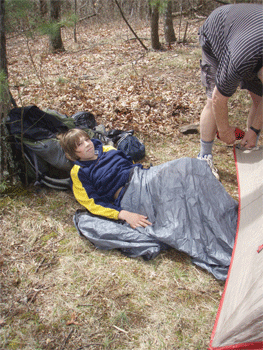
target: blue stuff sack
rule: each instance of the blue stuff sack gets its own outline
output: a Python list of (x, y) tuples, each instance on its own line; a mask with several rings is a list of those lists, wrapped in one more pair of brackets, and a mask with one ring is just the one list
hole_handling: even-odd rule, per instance
[(129, 133), (123, 133), (121, 137), (117, 143), (117, 149), (122, 151), (127, 155), (131, 157), (134, 162), (136, 162), (140, 160), (145, 157), (145, 147), (138, 139), (138, 138)]

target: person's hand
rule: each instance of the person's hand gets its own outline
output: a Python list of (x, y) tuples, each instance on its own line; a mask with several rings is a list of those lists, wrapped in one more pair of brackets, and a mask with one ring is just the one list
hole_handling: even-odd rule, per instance
[(146, 216), (140, 214), (129, 212), (130, 211), (121, 210), (118, 217), (120, 220), (124, 220), (125, 221), (134, 229), (137, 227), (147, 227), (148, 225), (152, 225), (151, 222), (148, 221)]
[(251, 149), (255, 147), (256, 145), (257, 140), (257, 136), (255, 132), (253, 130), (249, 129), (245, 134), (245, 135), (240, 143), (241, 146), (247, 149)]
[(224, 142), (229, 145), (234, 144), (236, 140), (235, 131), (235, 127), (233, 127), (229, 126), (227, 129), (221, 130), (218, 131), (220, 140)]

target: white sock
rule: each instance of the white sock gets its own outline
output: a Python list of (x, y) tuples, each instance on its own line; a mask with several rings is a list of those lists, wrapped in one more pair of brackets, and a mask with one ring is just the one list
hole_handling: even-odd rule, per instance
[(207, 141), (200, 140), (201, 147), (199, 155), (201, 156), (201, 157), (205, 155), (212, 154), (212, 149), (214, 141), (214, 140), (210, 142), (205, 142)]

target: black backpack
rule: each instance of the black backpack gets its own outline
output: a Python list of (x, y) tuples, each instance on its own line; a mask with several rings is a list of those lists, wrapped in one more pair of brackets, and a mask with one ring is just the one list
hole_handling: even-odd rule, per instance
[(116, 146), (117, 149), (123, 151), (125, 154), (130, 156), (134, 162), (138, 162), (139, 161), (145, 157), (145, 147), (143, 143), (135, 136), (134, 137), (134, 132), (133, 130), (127, 131), (118, 130), (112, 129), (114, 130), (110, 130), (107, 134), (108, 138), (110, 138)]
[(43, 184), (54, 189), (64, 190), (70, 188), (70, 178), (69, 174), (73, 164), (66, 158), (57, 138), (55, 134), (63, 132), (75, 127), (74, 120), (53, 111), (51, 113), (41, 110), (36, 106), (28, 106), (23, 108), (15, 108), (10, 111), (7, 118), (6, 125), (9, 131), (11, 138), (11, 145), (15, 162), (18, 164), (20, 178), (23, 183), (35, 181), (35, 184)]
[(128, 155), (135, 161), (142, 159), (145, 154), (144, 145), (133, 135), (133, 131), (112, 130), (107, 133), (103, 125), (97, 126), (95, 118), (93, 114), (89, 112), (79, 112), (70, 117), (61, 114), (53, 110), (41, 110), (36, 106), (29, 106), (15, 108), (10, 111), (7, 118), (6, 125), (11, 137), (11, 143), (14, 159), (17, 164), (20, 171), (21, 182), (26, 183), (34, 181), (36, 185), (43, 184), (49, 187), (61, 190), (69, 189), (71, 184), (70, 177), (70, 173), (73, 163), (67, 159), (57, 139), (56, 134), (75, 128), (85, 129), (90, 138), (96, 138), (100, 140), (105, 144), (110, 144), (121, 150)]

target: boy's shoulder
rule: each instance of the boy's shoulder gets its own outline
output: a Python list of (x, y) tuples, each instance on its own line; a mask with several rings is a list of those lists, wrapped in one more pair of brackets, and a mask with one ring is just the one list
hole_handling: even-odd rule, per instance
[(103, 152), (107, 152), (111, 150), (116, 150), (114, 151), (118, 150), (114, 147), (110, 145), (103, 145), (102, 149), (103, 147)]

